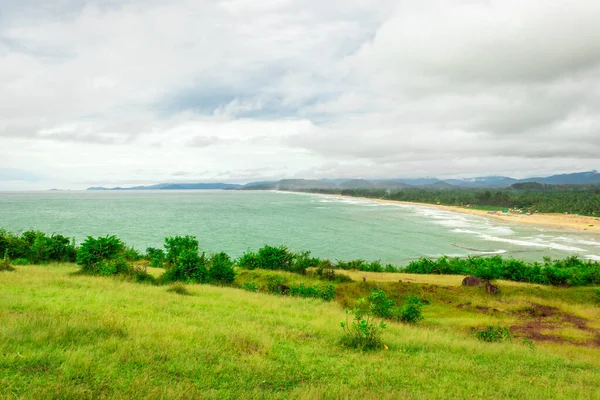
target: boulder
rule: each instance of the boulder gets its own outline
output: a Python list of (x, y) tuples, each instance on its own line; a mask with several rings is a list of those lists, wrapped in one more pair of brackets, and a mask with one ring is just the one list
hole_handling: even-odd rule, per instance
[(478, 286), (482, 285), (482, 281), (479, 278), (471, 276), (468, 276), (463, 279), (462, 284), (464, 286)]

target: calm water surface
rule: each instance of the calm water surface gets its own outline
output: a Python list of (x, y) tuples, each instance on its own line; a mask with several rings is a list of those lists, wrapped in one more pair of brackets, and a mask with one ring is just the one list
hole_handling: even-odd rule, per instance
[(499, 253), (524, 259), (541, 260), (543, 256), (562, 257), (573, 255), (600, 260), (600, 234), (505, 223), (487, 218), (450, 212), (428, 207), (383, 204), (365, 200), (337, 198), (319, 195), (274, 192), (216, 191), (58, 191), (54, 192), (0, 192), (0, 226), (15, 232), (33, 228), (50, 233), (55, 232), (74, 237), (80, 242), (88, 235), (116, 234), (128, 244), (142, 250), (149, 246), (161, 247), (165, 236), (189, 234), (199, 237), (201, 248), (207, 251), (225, 251), (236, 257), (247, 249), (256, 249), (267, 243), (274, 245), (284, 244), (295, 250), (310, 250), (314, 255), (336, 259), (380, 259), (384, 262), (401, 263), (423, 256), (433, 257), (444, 255), (460, 256)]

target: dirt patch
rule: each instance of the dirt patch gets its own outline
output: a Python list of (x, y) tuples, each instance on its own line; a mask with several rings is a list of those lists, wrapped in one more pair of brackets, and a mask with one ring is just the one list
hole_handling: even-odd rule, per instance
[[(531, 303), (531, 306), (519, 312), (522, 318), (533, 319), (523, 324), (515, 325), (510, 328), (511, 334), (517, 337), (523, 337), (534, 341), (560, 343), (566, 343), (577, 346), (600, 347), (600, 331), (588, 327), (586, 319), (562, 312), (558, 308)], [(562, 337), (557, 334), (552, 334), (552, 332), (572, 325), (576, 329), (586, 332), (595, 334), (595, 339), (584, 342), (580, 342)]]
[(466, 303), (463, 303), (456, 306), (456, 308), (461, 309), (465, 308), (463, 307), (471, 306), (472, 303), (470, 302)]

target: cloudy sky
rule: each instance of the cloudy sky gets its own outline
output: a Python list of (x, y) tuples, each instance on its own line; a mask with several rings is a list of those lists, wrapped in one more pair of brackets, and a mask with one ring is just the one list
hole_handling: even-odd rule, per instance
[(497, 174), (520, 177), (600, 168), (600, 0), (472, 0), (468, 1), (310, 0), (18, 0), (0, 0), (0, 189), (84, 188), (90, 185), (121, 185), (184, 181), (243, 182), (278, 178), (472, 176)]

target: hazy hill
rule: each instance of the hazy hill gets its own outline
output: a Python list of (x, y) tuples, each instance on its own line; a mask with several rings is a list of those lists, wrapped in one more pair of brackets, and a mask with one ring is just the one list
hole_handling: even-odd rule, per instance
[(163, 183), (155, 185), (124, 188), (120, 187), (111, 188), (99, 187), (91, 187), (86, 190), (182, 190), (193, 189), (198, 190), (211, 189), (277, 190), (300, 190), (319, 189), (323, 190), (350, 189), (387, 189), (422, 188), (441, 189), (464, 188), (510, 188), (513, 184), (535, 182), (548, 185), (600, 185), (600, 174), (596, 171), (554, 175), (547, 177), (537, 177), (522, 179), (518, 179), (502, 176), (493, 176), (457, 179), (450, 179), (442, 180), (434, 178), (402, 179), (390, 179), (386, 180), (376, 179), (369, 180), (363, 179), (286, 179), (274, 181), (251, 182), (245, 185), (220, 183)]

